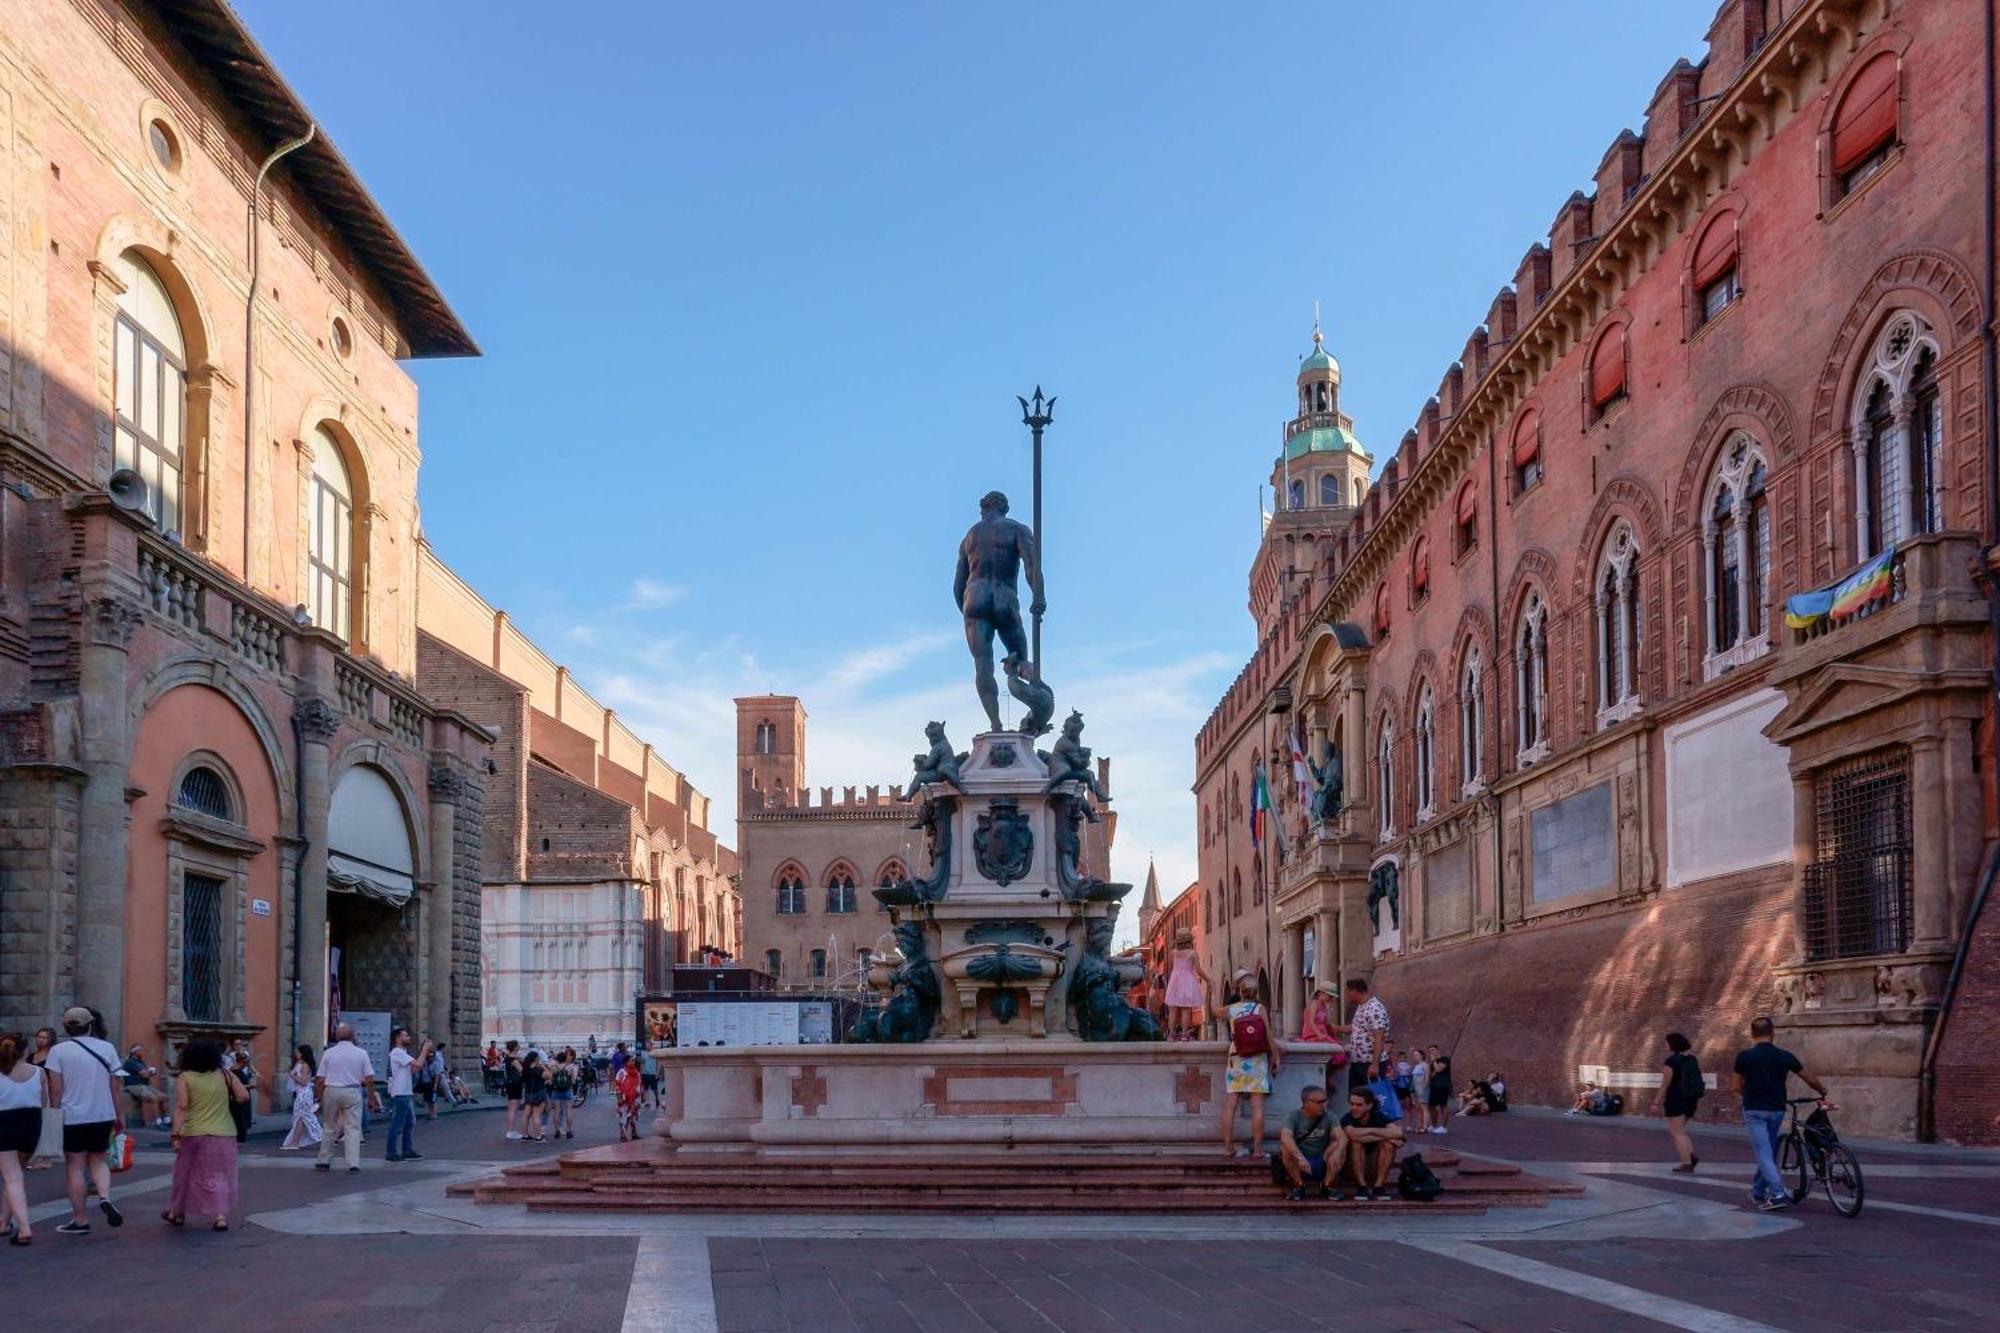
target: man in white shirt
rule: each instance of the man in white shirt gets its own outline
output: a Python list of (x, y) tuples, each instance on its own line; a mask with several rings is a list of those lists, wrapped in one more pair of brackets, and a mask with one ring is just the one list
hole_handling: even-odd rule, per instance
[(123, 1217), (111, 1200), (111, 1174), (107, 1157), (112, 1135), (125, 1129), (120, 1097), (120, 1060), (113, 1045), (89, 1034), (94, 1019), (90, 1009), (72, 1006), (61, 1017), (66, 1037), (50, 1048), (45, 1067), (64, 1116), (64, 1150), (67, 1191), (73, 1218), (56, 1229), (60, 1234), (81, 1235), (91, 1232), (86, 1213), (86, 1173), (95, 1183), (101, 1209), (110, 1226), (122, 1227)]
[(331, 1156), (336, 1127), (342, 1139), (348, 1172), (360, 1171), (361, 1109), (364, 1099), (378, 1114), (382, 1106), (374, 1091), (375, 1072), (369, 1055), (354, 1043), (352, 1026), (342, 1023), (335, 1029), (335, 1042), (322, 1053), (314, 1085), (324, 1131), (317, 1151), (316, 1170), (331, 1170)]
[(428, 1063), (432, 1053), (431, 1043), (426, 1041), (420, 1053), (414, 1057), (409, 1049), (412, 1038), (408, 1028), (397, 1027), (391, 1033), (389, 1088), (392, 1110), (385, 1160), (392, 1163), (407, 1160), (419, 1160), (422, 1156), (413, 1147), (414, 1103), (414, 1072)]

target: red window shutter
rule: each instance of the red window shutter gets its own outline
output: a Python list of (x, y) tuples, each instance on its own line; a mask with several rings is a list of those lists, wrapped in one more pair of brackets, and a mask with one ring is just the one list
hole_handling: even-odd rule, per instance
[(1624, 331), (1621, 325), (1599, 339), (1591, 362), (1589, 379), (1590, 399), (1593, 407), (1600, 409), (1617, 397), (1625, 388)]
[(1519, 418), (1515, 431), (1512, 457), (1515, 467), (1524, 467), (1538, 458), (1540, 448), (1538, 415), (1530, 409)]
[(1737, 252), (1736, 214), (1732, 211), (1714, 218), (1702, 233), (1695, 249), (1693, 263), (1693, 282), (1697, 291), (1704, 289), (1722, 277), (1735, 265)]
[(1834, 174), (1843, 175), (1896, 137), (1898, 98), (1898, 69), (1895, 55), (1886, 51), (1870, 62), (1851, 80), (1834, 119), (1831, 140), (1831, 163)]
[(1388, 631), (1390, 624), (1390, 603), (1388, 587), (1385, 583), (1379, 587), (1376, 597), (1375, 624), (1378, 635)]
[(1429, 566), (1428, 541), (1420, 539), (1415, 548), (1413, 582), (1414, 589), (1419, 597), (1427, 592), (1430, 571)]
[(1455, 513), (1457, 523), (1463, 526), (1472, 524), (1476, 518), (1476, 491), (1472, 482), (1468, 481), (1461, 486), (1457, 497)]

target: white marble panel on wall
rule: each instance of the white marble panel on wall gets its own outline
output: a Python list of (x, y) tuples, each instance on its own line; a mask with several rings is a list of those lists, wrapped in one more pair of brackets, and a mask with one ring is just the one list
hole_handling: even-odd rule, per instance
[(1784, 707), (1784, 695), (1776, 689), (1764, 689), (1733, 699), (1705, 713), (1670, 726), (1664, 731), (1668, 882), (1672, 886), (1790, 860), (1792, 852), (1792, 790), (1785, 749), (1762, 735), (1762, 728)]

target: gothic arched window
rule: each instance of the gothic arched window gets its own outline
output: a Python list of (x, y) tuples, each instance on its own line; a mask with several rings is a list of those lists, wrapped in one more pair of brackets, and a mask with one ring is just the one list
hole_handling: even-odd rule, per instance
[(1704, 620), (1708, 631), (1704, 677), (1711, 678), (1765, 652), (1769, 602), (1770, 522), (1765, 460), (1756, 442), (1748, 434), (1738, 434), (1728, 442), (1711, 481), (1703, 517), (1705, 587)]
[(1379, 826), (1381, 837), (1386, 840), (1394, 834), (1394, 771), (1393, 725), (1385, 715), (1380, 727), (1377, 757), (1377, 794), (1380, 813)]
[(836, 914), (846, 914), (856, 911), (856, 887), (853, 872), (843, 865), (836, 867), (829, 872), (826, 887), (826, 912)]
[(1517, 761), (1525, 766), (1545, 756), (1549, 745), (1546, 727), (1548, 666), (1547, 659), (1547, 609), (1538, 592), (1531, 592), (1523, 607), (1514, 638), (1517, 717)]
[(1434, 702), (1431, 689), (1426, 683), (1420, 690), (1416, 713), (1414, 743), (1414, 769), (1416, 784), (1417, 821), (1421, 823), (1435, 812)]
[(789, 869), (780, 875), (777, 885), (777, 912), (781, 915), (796, 915), (805, 913), (805, 884), (803, 876), (794, 869)]
[(1483, 732), (1482, 665), (1477, 645), (1469, 645), (1459, 683), (1460, 773), (1464, 787), (1470, 788), (1483, 780)]
[(1609, 726), (1634, 715), (1640, 705), (1640, 645), (1643, 623), (1639, 585), (1639, 550), (1630, 525), (1620, 522), (1605, 545), (1594, 589), (1594, 610), (1597, 662), (1598, 725)]
[(1889, 549), (1909, 537), (1939, 530), (1941, 503), (1939, 487), (1943, 424), (1934, 369), (1940, 351), (1932, 328), (1911, 311), (1892, 316), (1876, 344), (1869, 367), (1856, 393), (1852, 424), (1856, 478), (1858, 542), (1863, 559)]

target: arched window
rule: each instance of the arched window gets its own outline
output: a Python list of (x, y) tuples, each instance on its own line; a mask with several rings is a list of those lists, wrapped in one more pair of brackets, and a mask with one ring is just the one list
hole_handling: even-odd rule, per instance
[(1589, 421), (1595, 422), (1618, 401), (1626, 396), (1626, 327), (1621, 319), (1600, 335), (1590, 355), (1586, 379)]
[(1303, 480), (1295, 479), (1287, 484), (1286, 493), (1287, 499), (1286, 508), (1294, 511), (1303, 509), (1305, 505), (1305, 484)]
[(1899, 137), (1899, 76), (1897, 56), (1885, 51), (1868, 62), (1850, 81), (1833, 116), (1828, 147), (1833, 201), (1841, 199), (1872, 177), (1886, 162)]
[(1690, 278), (1695, 304), (1694, 326), (1698, 328), (1721, 314), (1741, 293), (1738, 271), (1739, 237), (1738, 212), (1731, 207), (1711, 219), (1697, 239), (1692, 256)]
[(840, 914), (853, 913), (856, 909), (856, 890), (852, 870), (844, 866), (837, 866), (829, 872), (826, 888), (826, 912)]
[(884, 864), (878, 878), (878, 885), (882, 887), (893, 887), (908, 878), (908, 873), (900, 859), (893, 858)]
[(774, 948), (766, 951), (764, 955), (764, 971), (775, 979), (781, 974), (782, 964), (782, 951)]
[(1340, 478), (1334, 474), (1329, 473), (1319, 476), (1319, 504), (1324, 507), (1339, 507), (1343, 501), (1343, 489)]
[(803, 877), (795, 868), (781, 872), (777, 886), (777, 912), (781, 915), (796, 915), (805, 913), (805, 885)]
[(1365, 502), (1366, 492), (1366, 484), (1365, 479), (1358, 477), (1353, 480), (1352, 487), (1352, 504), (1358, 508)]
[(1413, 603), (1420, 604), (1427, 599), (1429, 593), (1430, 571), (1429, 547), (1427, 538), (1419, 537), (1413, 547), (1412, 560), (1412, 593)]
[(1709, 490), (1702, 531), (1706, 581), (1704, 618), (1708, 628), (1708, 658), (1703, 669), (1707, 679), (1762, 654), (1768, 644), (1766, 636), (1769, 595), (1770, 523), (1764, 456), (1750, 436), (1738, 433), (1726, 445)]
[(1857, 390), (1853, 426), (1860, 553), (1864, 558), (1892, 548), (1909, 537), (1938, 530), (1941, 510), (1940, 481), (1943, 421), (1934, 370), (1939, 349), (1931, 326), (1910, 311), (1894, 314), (1876, 343), (1869, 368)]
[(1598, 714), (1599, 726), (1609, 726), (1636, 714), (1640, 704), (1640, 643), (1643, 627), (1636, 540), (1629, 525), (1620, 522), (1605, 545), (1594, 589), (1594, 614), (1596, 631)]
[(1434, 703), (1431, 688), (1427, 682), (1420, 689), (1416, 713), (1414, 743), (1414, 764), (1416, 784), (1417, 822), (1422, 823), (1435, 813), (1434, 770)]
[(1526, 492), (1540, 483), (1543, 473), (1538, 412), (1531, 408), (1522, 412), (1516, 423), (1511, 450), (1511, 460), (1515, 495)]
[(135, 251), (127, 250), (114, 262), (114, 270), (125, 290), (119, 295), (113, 333), (114, 469), (133, 469), (147, 485), (146, 511), (166, 534), (180, 531), (186, 368), (186, 351), (182, 328), (169, 293), (152, 267)]
[(755, 729), (754, 752), (759, 755), (772, 755), (775, 750), (775, 725), (768, 720), (759, 722)]
[(1390, 631), (1391, 623), (1391, 600), (1388, 585), (1385, 581), (1378, 586), (1375, 598), (1375, 628), (1378, 639), (1385, 639)]
[(188, 810), (223, 821), (236, 822), (230, 790), (226, 781), (216, 770), (205, 765), (196, 765), (188, 770), (181, 780), (176, 795), (176, 803)]
[(1469, 479), (1462, 484), (1457, 493), (1454, 509), (1454, 559), (1463, 555), (1477, 545), (1477, 492), (1474, 482)]
[(1468, 790), (1482, 782), (1484, 777), (1483, 742), (1482, 666), (1478, 646), (1469, 644), (1459, 683), (1460, 771), (1463, 784)]
[(1545, 756), (1549, 748), (1546, 726), (1547, 712), (1547, 609), (1538, 592), (1531, 592), (1524, 605), (1515, 635), (1515, 662), (1517, 714), (1518, 762), (1525, 766)]
[(306, 603), (311, 622), (345, 640), (351, 640), (352, 591), (355, 581), (354, 501), (347, 465), (338, 441), (325, 425), (314, 427), (311, 491), (309, 502), (309, 563)]
[(1240, 870), (1232, 869), (1231, 873), (1232, 895), (1232, 916), (1239, 916), (1243, 913), (1244, 907)]
[(816, 948), (810, 951), (810, 976), (816, 980), (824, 980), (827, 975), (827, 953), (825, 949)]
[(1377, 759), (1377, 797), (1380, 814), (1378, 825), (1383, 840), (1394, 835), (1394, 767), (1393, 726), (1389, 718), (1384, 716), (1379, 729)]

